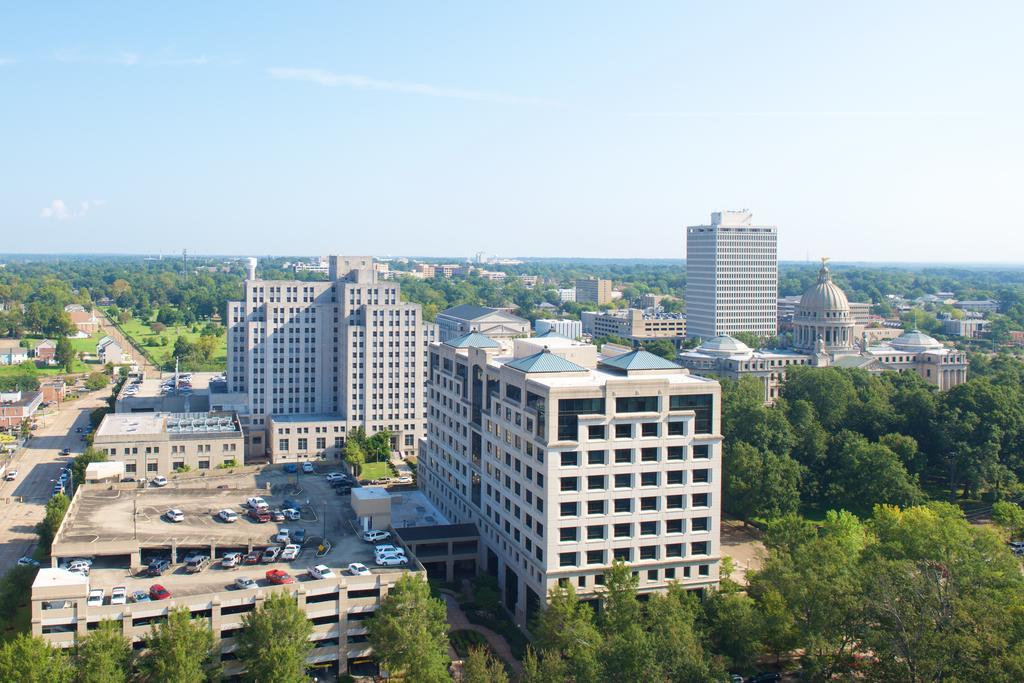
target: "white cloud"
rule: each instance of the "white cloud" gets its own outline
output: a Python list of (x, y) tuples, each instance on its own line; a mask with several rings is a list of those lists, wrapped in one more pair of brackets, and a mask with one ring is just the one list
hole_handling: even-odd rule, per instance
[(81, 202), (77, 211), (71, 208), (61, 199), (55, 199), (49, 205), (41, 210), (40, 215), (43, 219), (70, 220), (83, 217), (89, 212), (91, 208), (96, 208), (106, 205), (106, 200), (88, 200)]
[(318, 69), (274, 67), (268, 69), (268, 73), (272, 78), (310, 82), (329, 87), (343, 87), (360, 90), (367, 90), (417, 95), (503, 104), (548, 104), (543, 100), (536, 98), (518, 96), (488, 91), (469, 90), (436, 86), (428, 84), (377, 80), (365, 76), (349, 74), (337, 74), (326, 70)]

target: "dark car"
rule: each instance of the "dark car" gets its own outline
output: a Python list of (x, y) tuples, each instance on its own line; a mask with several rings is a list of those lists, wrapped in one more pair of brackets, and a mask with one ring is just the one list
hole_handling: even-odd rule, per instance
[(294, 499), (286, 498), (282, 503), (281, 509), (285, 509), (289, 508), (301, 511), (303, 504), (299, 501)]
[(342, 496), (346, 495), (350, 495), (353, 487), (345, 485), (347, 486), (340, 486), (335, 488), (336, 494)]
[(746, 683), (774, 683), (781, 680), (781, 675), (777, 672), (761, 672), (747, 679)]
[(251, 509), (247, 512), (247, 516), (253, 521), (259, 523), (266, 523), (271, 521), (271, 516), (269, 512), (265, 510), (259, 510)]
[(306, 530), (302, 528), (295, 528), (290, 531), (289, 538), (291, 543), (296, 544), (301, 546), (304, 542), (306, 538)]
[(171, 564), (169, 560), (165, 559), (152, 560), (148, 566), (146, 572), (150, 576), (160, 576), (170, 568)]
[(254, 551), (244, 555), (242, 558), (242, 564), (247, 565), (252, 565), (259, 564), (261, 560), (261, 551)]

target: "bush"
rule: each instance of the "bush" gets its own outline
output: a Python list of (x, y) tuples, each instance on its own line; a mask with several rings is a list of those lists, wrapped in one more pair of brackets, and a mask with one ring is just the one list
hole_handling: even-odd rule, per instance
[(458, 630), (449, 633), (449, 642), (456, 652), (461, 658), (465, 658), (468, 654), (470, 647), (480, 647), (489, 648), (486, 638), (478, 632), (469, 630)]

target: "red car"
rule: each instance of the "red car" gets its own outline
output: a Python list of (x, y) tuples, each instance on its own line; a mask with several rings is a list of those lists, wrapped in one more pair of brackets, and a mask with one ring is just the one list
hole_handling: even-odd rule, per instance
[(242, 564), (248, 565), (259, 564), (261, 559), (261, 551), (254, 551), (243, 556), (242, 560)]
[(275, 585), (290, 584), (295, 582), (295, 579), (285, 572), (278, 569), (266, 571), (266, 578), (270, 583)]
[(153, 584), (149, 590), (149, 595), (152, 600), (160, 600), (172, 598), (171, 592), (159, 584)]
[(269, 512), (265, 511), (259, 511), (254, 509), (250, 509), (247, 514), (249, 518), (258, 523), (266, 523), (271, 521), (271, 516)]

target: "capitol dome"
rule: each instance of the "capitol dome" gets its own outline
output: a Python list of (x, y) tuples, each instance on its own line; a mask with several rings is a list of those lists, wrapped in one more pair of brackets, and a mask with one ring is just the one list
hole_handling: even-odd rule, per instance
[(826, 259), (822, 259), (822, 264), (817, 283), (805, 291), (796, 310), (793, 323), (794, 333), (793, 344), (795, 348), (810, 352), (819, 350), (819, 343), (829, 352), (841, 351), (851, 349), (854, 324), (848, 300), (843, 290), (832, 282)]
[(703, 353), (714, 355), (731, 355), (751, 353), (751, 348), (744, 343), (728, 335), (722, 335), (708, 340), (700, 345), (697, 350)]
[(901, 351), (918, 352), (944, 348), (940, 341), (916, 329), (904, 333), (898, 337), (893, 339), (888, 342), (889, 346)]

